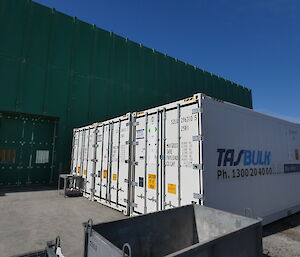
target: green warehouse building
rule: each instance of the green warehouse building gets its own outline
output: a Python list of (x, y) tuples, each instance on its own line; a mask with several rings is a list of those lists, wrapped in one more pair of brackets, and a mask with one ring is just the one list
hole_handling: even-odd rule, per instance
[(1, 85), (0, 106), (0, 186), (55, 183), (59, 173), (69, 172), (72, 134), (72, 128), (98, 121), (102, 121), (122, 114), (126, 112), (140, 110), (180, 99), (199, 92), (246, 107), (252, 108), (251, 90), (236, 84), (173, 58), (82, 21), (28, 0), (0, 0), (0, 77)]

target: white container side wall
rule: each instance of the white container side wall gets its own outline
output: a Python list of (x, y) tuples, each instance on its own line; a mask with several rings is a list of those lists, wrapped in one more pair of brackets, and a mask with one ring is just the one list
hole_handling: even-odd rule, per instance
[(299, 158), (300, 142), (300, 125), (295, 124), (258, 113), (251, 110), (226, 103), (220, 103), (207, 97), (202, 101), (203, 115), (202, 121), (204, 140), (204, 205), (252, 217), (262, 217), (265, 224), (285, 216), (299, 209), (300, 205), (300, 162)]

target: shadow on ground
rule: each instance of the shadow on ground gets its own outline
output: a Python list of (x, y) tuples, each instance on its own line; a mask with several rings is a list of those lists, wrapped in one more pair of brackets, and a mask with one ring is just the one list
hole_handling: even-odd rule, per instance
[(3, 196), (4, 196), (8, 193), (26, 192), (37, 191), (42, 191), (57, 190), (57, 186), (55, 185), (46, 186), (42, 186), (38, 185), (34, 186), (30, 185), (32, 186), (20, 186), (4, 187), (0, 187), (0, 197)]
[(277, 221), (267, 225), (263, 227), (263, 237), (266, 237), (286, 230), (292, 228), (299, 226), (300, 226), (300, 212), (299, 212), (290, 216)]

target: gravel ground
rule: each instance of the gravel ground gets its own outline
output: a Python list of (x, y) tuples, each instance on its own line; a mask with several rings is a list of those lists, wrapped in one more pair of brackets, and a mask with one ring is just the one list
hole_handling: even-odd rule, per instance
[(300, 212), (291, 216), (278, 221), (268, 225), (264, 227), (263, 232), (263, 246), (265, 257), (300, 257)]

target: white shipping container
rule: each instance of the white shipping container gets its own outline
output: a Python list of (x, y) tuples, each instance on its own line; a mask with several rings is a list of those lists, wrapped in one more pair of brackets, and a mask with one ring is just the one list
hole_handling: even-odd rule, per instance
[[(146, 111), (133, 114), (134, 119), (137, 125), (133, 138), (139, 143), (135, 148), (135, 158), (138, 163), (134, 169), (133, 176), (135, 183), (132, 192), (135, 207), (133, 209), (134, 214), (146, 213), (194, 203), (201, 203), (201, 171), (193, 169), (193, 164), (200, 164), (200, 157), (201, 141), (192, 141), (193, 136), (198, 135), (200, 131), (199, 122), (200, 113), (193, 113), (193, 110), (199, 108), (199, 102), (185, 100), (154, 108)], [(157, 203), (156, 207), (153, 203)]]
[(74, 130), (72, 156), (72, 171), (87, 177), (86, 195), (91, 191), (90, 198), (130, 215), (143, 214), (194, 203), (243, 215), (253, 218), (262, 217), (265, 224), (300, 210), (300, 125), (255, 112), (255, 111), (208, 97), (202, 94), (196, 94), (192, 97), (144, 111), (126, 115), (100, 123)]
[(96, 125), (97, 140), (96, 147), (96, 159), (95, 172), (96, 174), (94, 192), (94, 198), (99, 202), (121, 211), (125, 214), (128, 214), (128, 202), (131, 160), (130, 162), (130, 148), (131, 136), (130, 113), (122, 116)]
[(300, 141), (300, 125), (285, 121), (256, 112), (252, 110), (213, 99), (201, 94), (197, 94), (190, 98), (134, 114), (133, 140), (137, 142), (133, 148), (133, 160), (136, 165), (132, 167), (132, 214), (145, 213), (175, 207), (192, 203), (196, 203), (251, 217), (262, 217), (265, 224), (285, 216), (300, 209), (300, 159), (299, 155)]

